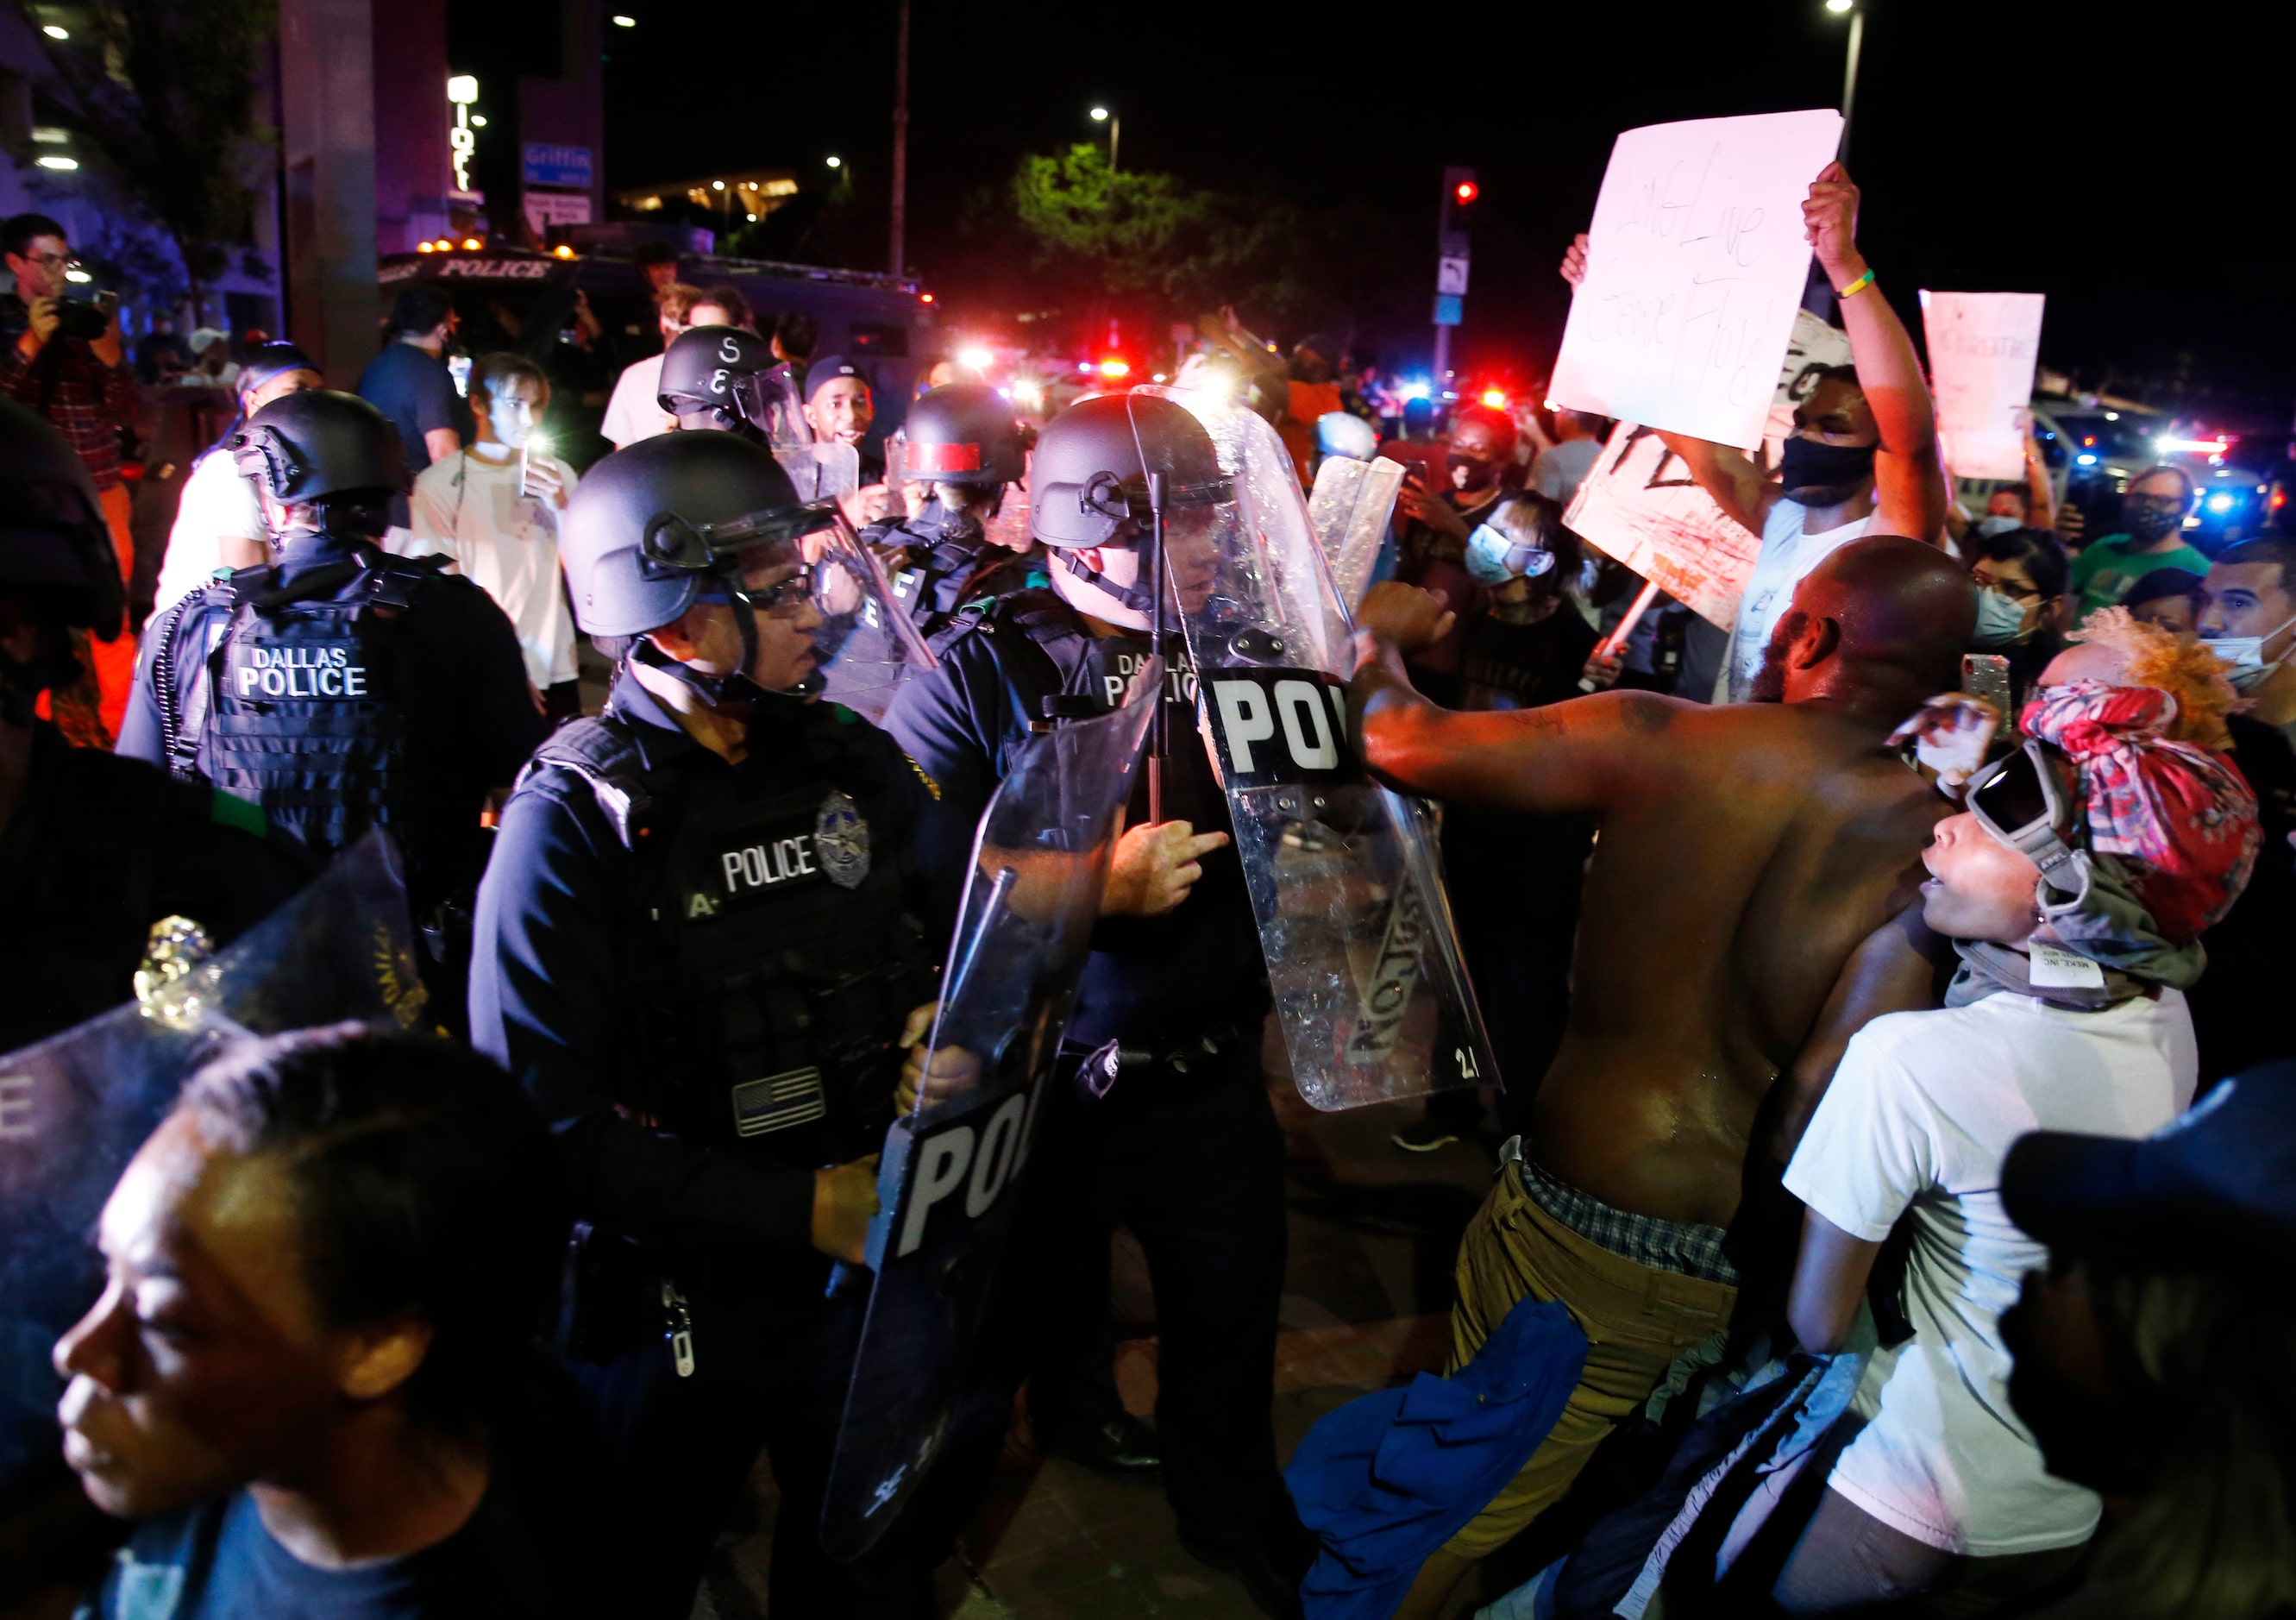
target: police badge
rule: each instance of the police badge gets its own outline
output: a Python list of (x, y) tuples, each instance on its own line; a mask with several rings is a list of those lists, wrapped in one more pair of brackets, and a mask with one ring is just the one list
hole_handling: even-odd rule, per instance
[(823, 802), (818, 811), (814, 834), (815, 854), (824, 872), (834, 884), (849, 890), (858, 887), (870, 874), (870, 831), (855, 802), (844, 793), (832, 791)]

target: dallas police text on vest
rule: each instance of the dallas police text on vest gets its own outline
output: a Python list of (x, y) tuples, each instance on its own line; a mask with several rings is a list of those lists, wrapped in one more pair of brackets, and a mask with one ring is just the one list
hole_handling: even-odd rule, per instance
[(368, 695), (367, 670), (352, 656), (357, 648), (341, 646), (298, 646), (283, 647), (234, 646), (231, 661), (237, 695), (305, 698), (320, 697), (361, 698)]

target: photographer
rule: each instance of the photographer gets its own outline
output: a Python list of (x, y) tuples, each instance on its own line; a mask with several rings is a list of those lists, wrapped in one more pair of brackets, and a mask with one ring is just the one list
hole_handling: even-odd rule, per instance
[[(78, 454), (94, 481), (125, 581), (134, 572), (130, 495), (121, 478), (120, 434), (133, 421), (137, 390), (119, 330), (114, 297), (88, 301), (68, 297), (68, 271), (75, 262), (61, 225), (45, 216), (22, 212), (0, 223), (0, 250), (15, 284), (15, 297), (0, 300), (0, 394), (17, 399), (54, 424)], [(100, 694), (101, 735), (89, 724), (70, 725), (76, 707), (66, 693), (57, 692), (57, 719), (77, 743), (107, 745), (121, 722), (133, 676), (135, 640), (126, 637), (111, 643), (89, 643), (78, 649)]]

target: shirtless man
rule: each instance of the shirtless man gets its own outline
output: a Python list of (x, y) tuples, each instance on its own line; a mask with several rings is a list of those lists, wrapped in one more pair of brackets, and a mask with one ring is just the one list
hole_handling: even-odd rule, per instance
[(1915, 894), (1931, 825), (1951, 808), (1884, 745), (1893, 728), (1953, 680), (1975, 615), (1968, 576), (1932, 546), (1888, 535), (1842, 546), (1802, 580), (1770, 643), (1756, 703), (1710, 707), (1652, 695), (1613, 692), (1534, 711), (1455, 714), (1414, 692), (1402, 660), (1448, 629), (1450, 616), (1430, 594), (1390, 582), (1365, 600), (1351, 704), (1365, 761), (1396, 786), (1448, 801), (1535, 815), (1595, 814), (1601, 833), (1587, 882), (1569, 1031), (1536, 1098), (1531, 1133), (1464, 1236), (1458, 1262), (1453, 1366), (1463, 1365), (1525, 1292), (1566, 1303), (1592, 1341), (1582, 1380), (1560, 1421), (1521, 1474), (1425, 1565), (1398, 1615), (1431, 1615), (1466, 1570), (1560, 1499), (1602, 1438), (1649, 1396), (1673, 1359), (1727, 1325), (1737, 1279), (1719, 1244), (1737, 1206), (1757, 1109), (1804, 1042), (1852, 950)]

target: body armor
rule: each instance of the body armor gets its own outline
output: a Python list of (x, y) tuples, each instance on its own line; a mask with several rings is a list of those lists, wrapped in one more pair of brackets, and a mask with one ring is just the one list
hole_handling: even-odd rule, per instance
[[(412, 688), (397, 621), (439, 575), (443, 558), (406, 559), (377, 554), (310, 571), (285, 588), (266, 590), (275, 573), (267, 567), (247, 569), (184, 600), (162, 625), (154, 669), (169, 768), (179, 777), (207, 780), (227, 794), (261, 804), (273, 824), (318, 851), (340, 851), (375, 826), (403, 830), (415, 797), (407, 760), (406, 706)], [(203, 646), (186, 645), (178, 632), (183, 615), (194, 605), (212, 610)], [(201, 659), (208, 676), (179, 704), (176, 670), (185, 657)]]
[(628, 921), (632, 961), (613, 1068), (626, 1088), (618, 1101), (642, 1117), (689, 1140), (749, 1150), (773, 1167), (800, 1168), (848, 1161), (873, 1149), (889, 1122), (902, 1057), (898, 1041), (906, 1013), (933, 997), (922, 930), (906, 912), (898, 851), (875, 843), (869, 821), (879, 766), (838, 734), (848, 729), (824, 713), (807, 716), (808, 746), (792, 750), (776, 790), (750, 801), (697, 809), (682, 804), (674, 772), (646, 772), (629, 725), (611, 713), (565, 727), (538, 751), (521, 779), (554, 766), (581, 776), (639, 867), (643, 914)]

